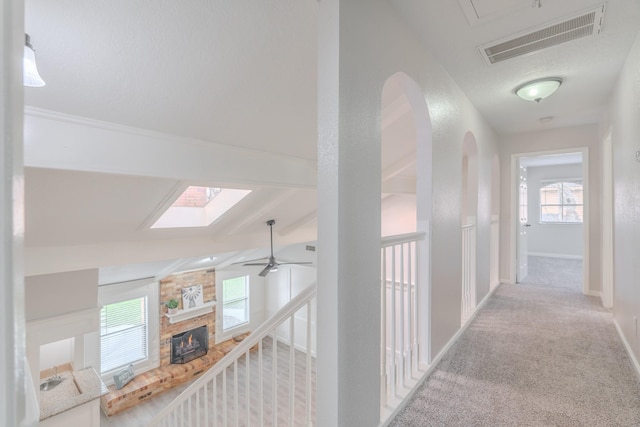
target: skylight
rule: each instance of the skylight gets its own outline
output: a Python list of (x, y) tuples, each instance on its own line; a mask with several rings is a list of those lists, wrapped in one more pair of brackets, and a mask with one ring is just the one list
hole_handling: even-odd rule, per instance
[(211, 187), (189, 186), (150, 228), (169, 228), (202, 227), (207, 226), (211, 224), (251, 192), (250, 190), (245, 190)]

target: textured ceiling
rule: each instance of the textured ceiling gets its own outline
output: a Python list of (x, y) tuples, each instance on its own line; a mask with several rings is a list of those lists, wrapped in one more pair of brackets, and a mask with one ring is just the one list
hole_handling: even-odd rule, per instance
[[(602, 3), (588, 0), (554, 1), (541, 0), (542, 8), (519, 8), (510, 6), (520, 2), (508, 2), (499, 0), (472, 1), (481, 6), (485, 19), (471, 26), (461, 5), (470, 4), (469, 0), (450, 1), (390, 0), (413, 27), (424, 43), (434, 54), (473, 103), (498, 133), (515, 133), (597, 122), (632, 43), (640, 27), (640, 3), (636, 0), (615, 0), (607, 2), (603, 32), (599, 35), (574, 41), (490, 66), (484, 63), (477, 50), (478, 46), (573, 15)], [(513, 94), (514, 88), (527, 81), (548, 76), (559, 76), (566, 80), (557, 93), (539, 104), (522, 101)], [(538, 119), (549, 116), (555, 117), (551, 122), (541, 123)]]

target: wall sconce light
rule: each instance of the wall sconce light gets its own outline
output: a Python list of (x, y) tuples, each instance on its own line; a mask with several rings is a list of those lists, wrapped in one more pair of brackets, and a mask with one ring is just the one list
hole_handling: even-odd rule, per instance
[(29, 35), (25, 33), (25, 43), (23, 61), (23, 85), (31, 87), (40, 87), (45, 86), (45, 81), (41, 77), (38, 72), (35, 59), (35, 52), (31, 44)]
[(515, 93), (521, 98), (525, 100), (539, 102), (553, 94), (558, 89), (564, 80), (555, 76), (550, 78), (547, 78), (531, 81), (519, 86), (515, 89)]

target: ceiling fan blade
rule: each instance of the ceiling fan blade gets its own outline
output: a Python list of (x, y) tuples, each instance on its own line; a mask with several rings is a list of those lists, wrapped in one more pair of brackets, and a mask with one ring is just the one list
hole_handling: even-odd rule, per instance
[(248, 263), (252, 263), (261, 260), (268, 260), (269, 257), (268, 256), (264, 256), (266, 257), (257, 258), (249, 260), (241, 261), (236, 262), (229, 265), (245, 265)]
[(309, 265), (314, 264), (311, 262), (281, 262), (283, 263), (278, 263), (278, 265)]
[(266, 262), (264, 263), (249, 263), (241, 264), (244, 266), (265, 266), (270, 264)]
[(259, 274), (260, 277), (264, 277), (272, 270), (273, 266), (273, 265), (270, 264), (266, 266)]

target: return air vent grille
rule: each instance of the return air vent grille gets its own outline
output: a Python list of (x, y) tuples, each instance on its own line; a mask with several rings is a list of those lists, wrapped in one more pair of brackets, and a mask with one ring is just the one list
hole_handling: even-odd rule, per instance
[(479, 51), (488, 64), (492, 64), (527, 54), (583, 37), (599, 34), (602, 28), (605, 8), (604, 4), (597, 8), (581, 14), (546, 27), (488, 44), (480, 47)]

